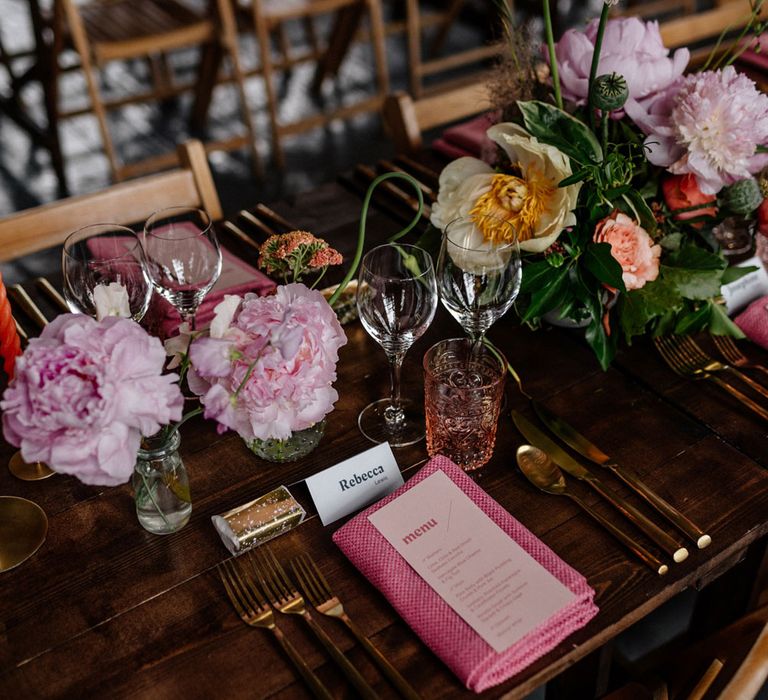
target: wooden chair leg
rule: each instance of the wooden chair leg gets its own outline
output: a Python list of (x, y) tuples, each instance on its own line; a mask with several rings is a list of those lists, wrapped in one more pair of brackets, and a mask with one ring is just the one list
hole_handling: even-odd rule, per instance
[(435, 57), (441, 52), (448, 35), (461, 10), (465, 3), (465, 0), (451, 0), (450, 4), (439, 24), (435, 35), (430, 46), (429, 53), (430, 57)]
[(230, 59), (232, 73), (239, 98), (241, 118), (246, 132), (254, 172), (257, 176), (261, 177), (261, 167), (260, 158), (257, 148), (255, 130), (245, 91), (245, 80), (239, 53), (237, 27), (230, 0), (217, 0), (222, 30), (222, 40)]
[(275, 87), (268, 27), (262, 11), (261, 0), (252, 0), (252, 10), (254, 29), (259, 47), (261, 66), (267, 98), (267, 104), (270, 122), (273, 157), (278, 168), (285, 168), (285, 159), (282, 147), (279, 121), (278, 116), (278, 102)]
[(371, 39), (377, 76), (378, 92), (383, 102), (383, 100), (389, 92), (389, 77), (387, 60), (386, 55), (386, 36), (382, 8), (380, 0), (367, 0), (367, 4), (371, 29)]
[(95, 70), (92, 63), (89, 45), (82, 19), (72, 0), (63, 0), (66, 14), (66, 18), (72, 37), (72, 41), (79, 56), (93, 110), (96, 116), (105, 151), (108, 159), (112, 176), (115, 181), (121, 180), (121, 170), (108, 128), (105, 108), (97, 84)]
[(318, 93), (325, 79), (336, 75), (341, 63), (349, 48), (356, 32), (359, 27), (364, 8), (361, 3), (343, 7), (337, 13), (328, 44), (324, 53), (318, 62), (312, 84), (312, 92)]
[(213, 90), (217, 82), (223, 56), (224, 49), (220, 42), (211, 42), (202, 47), (198, 72), (198, 78), (190, 118), (190, 126), (193, 131), (204, 133)]
[(423, 90), (422, 86), (421, 63), (421, 26), (418, 0), (406, 0), (406, 22), (407, 48), (409, 68), (409, 87), (411, 95), (414, 99), (418, 99), (422, 94)]

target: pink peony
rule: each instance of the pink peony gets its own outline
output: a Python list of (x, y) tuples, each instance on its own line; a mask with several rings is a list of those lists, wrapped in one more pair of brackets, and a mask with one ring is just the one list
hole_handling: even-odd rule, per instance
[(165, 353), (159, 340), (150, 336), (135, 322), (126, 318), (108, 317), (99, 322), (85, 315), (63, 314), (45, 328), (39, 338), (31, 340), (23, 356), (16, 361), (16, 377), (7, 388), (1, 401), (3, 432), (8, 442), (19, 447), (26, 462), (42, 461), (57, 472), (76, 475), (84, 483), (110, 486), (127, 482), (132, 474), (141, 437), (154, 434), (164, 425), (181, 418), (183, 399), (174, 374), (162, 375)]
[[(629, 90), (629, 98), (623, 109), (628, 113), (639, 104), (644, 104), (676, 82), (681, 76), (687, 65), (690, 55), (687, 49), (678, 49), (670, 59), (669, 50), (664, 47), (657, 22), (644, 22), (634, 17), (609, 20), (606, 25), (597, 75), (616, 72), (626, 79)], [(587, 103), (589, 77), (599, 19), (593, 19), (584, 30), (568, 29), (556, 45), (556, 55), (563, 97), (582, 106)], [(617, 112), (615, 116), (621, 116), (624, 112)]]
[[(346, 337), (333, 311), (320, 293), (298, 283), (277, 287), (276, 295), (265, 297), (247, 296), (232, 317), (230, 324), (218, 338), (202, 338), (194, 340), (189, 351), (193, 369), (189, 384), (200, 394), (206, 416), (218, 420), (219, 430), (234, 429), (246, 442), (255, 439), (286, 439), (293, 432), (310, 427), (322, 419), (332, 408), (339, 395), (331, 385), (335, 381), (338, 351), (346, 342)], [(217, 313), (229, 314), (223, 306)]]
[(627, 109), (629, 115), (647, 135), (648, 159), (654, 164), (665, 167), (674, 174), (694, 174), (703, 194), (716, 194), (724, 187), (757, 172), (768, 163), (768, 155), (755, 153), (757, 145), (768, 143), (768, 96), (759, 92), (753, 81), (729, 66), (722, 70), (704, 72), (687, 76), (679, 86), (674, 86), (646, 109), (633, 112)]
[(647, 283), (658, 278), (661, 249), (659, 245), (654, 245), (652, 239), (645, 230), (624, 213), (615, 212), (596, 224), (593, 240), (597, 243), (609, 243), (611, 247), (611, 254), (621, 266), (623, 271), (622, 278), (628, 291), (642, 288)]

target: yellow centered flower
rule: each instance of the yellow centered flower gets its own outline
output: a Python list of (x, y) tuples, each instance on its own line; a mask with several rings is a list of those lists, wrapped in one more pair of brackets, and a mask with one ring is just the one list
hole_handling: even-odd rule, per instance
[(533, 239), (541, 216), (546, 211), (556, 187), (535, 167), (529, 167), (526, 180), (512, 175), (497, 174), (492, 176), (489, 190), (478, 198), (470, 211), (470, 215), (487, 240), (494, 243), (511, 242), (516, 232), (519, 242)]

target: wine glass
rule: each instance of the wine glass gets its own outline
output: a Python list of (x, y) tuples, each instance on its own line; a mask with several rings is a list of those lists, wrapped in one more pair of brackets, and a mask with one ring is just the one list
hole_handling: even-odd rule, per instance
[(169, 207), (153, 214), (145, 223), (143, 241), (149, 274), (156, 291), (176, 308), (184, 321), (188, 322), (190, 329), (194, 329), (194, 320), (197, 309), (220, 275), (222, 262), (221, 252), (211, 220), (205, 211), (190, 207)]
[(383, 348), (390, 363), (391, 377), (391, 397), (370, 403), (359, 415), (358, 424), (362, 433), (374, 443), (388, 442), (393, 447), (402, 447), (419, 441), (426, 435), (422, 403), (401, 397), (400, 380), (402, 362), (408, 349), (427, 329), (435, 314), (437, 305), (437, 291), (433, 264), (430, 255), (416, 246), (401, 244), (386, 244), (373, 249), (366, 254), (361, 265), (356, 299), (359, 316), (365, 329)]
[(65, 241), (62, 256), (62, 264), (64, 280), (64, 296), (72, 312), (96, 315), (94, 291), (99, 285), (119, 284), (126, 289), (131, 317), (136, 321), (140, 321), (146, 313), (151, 298), (152, 286), (147, 273), (145, 258), (139, 238), (132, 229), (109, 223), (86, 226), (70, 234)]
[[(470, 217), (461, 217), (449, 223), (445, 228), (437, 264), (437, 281), (442, 303), (477, 346), (482, 341), (486, 332), (512, 305), (519, 291), (522, 277), (519, 248), (516, 234), (512, 226), (505, 221), (486, 218), (474, 219)], [(498, 243), (487, 241), (483, 233), (490, 226), (503, 240)]]

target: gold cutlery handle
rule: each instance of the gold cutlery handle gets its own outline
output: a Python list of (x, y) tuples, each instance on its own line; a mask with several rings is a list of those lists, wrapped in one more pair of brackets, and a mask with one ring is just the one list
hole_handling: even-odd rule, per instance
[(747, 375), (739, 370), (731, 366), (727, 366), (728, 371), (751, 387), (755, 392), (768, 399), (768, 389), (767, 389)]
[(326, 700), (334, 700), (332, 695), (306, 663), (296, 649), (277, 626), (273, 626), (271, 630), (284, 651), (304, 680), (314, 693), (316, 697)]
[(312, 630), (334, 660), (339, 666), (363, 698), (367, 700), (378, 700), (378, 696), (358, 671), (344, 654), (328, 636), (307, 610), (302, 615)]
[(668, 573), (669, 567), (644, 547), (638, 543), (629, 535), (624, 531), (605, 518), (572, 493), (567, 493), (566, 495), (570, 498), (607, 530), (636, 556), (655, 571), (658, 575), (664, 575)]
[(659, 527), (644, 514), (623, 498), (616, 494), (608, 488), (596, 477), (590, 476), (585, 479), (600, 495), (608, 501), (648, 536), (652, 540), (664, 550), (671, 555), (676, 563), (684, 561), (688, 556), (688, 550), (677, 542), (666, 532)]
[(39, 277), (34, 280), (36, 284), (63, 313), (70, 313), (71, 311), (65, 299), (55, 287), (44, 277)]
[(705, 533), (694, 523), (676, 508), (649, 488), (632, 472), (615, 464), (605, 464), (608, 468), (643, 498), (670, 522), (695, 543), (699, 549), (703, 549), (711, 544), (711, 537)]
[(701, 376), (714, 382), (737, 399), (746, 407), (751, 409), (755, 413), (768, 422), (768, 411), (730, 384), (713, 374), (707, 373), (703, 373)]
[(409, 700), (420, 700), (420, 696), (391, 664), (381, 652), (361, 631), (346, 613), (342, 613), (341, 618), (353, 635), (369, 654), (382, 672), (403, 697)]
[(41, 330), (48, 324), (48, 320), (23, 287), (17, 283), (8, 288), (8, 292), (21, 308)]

